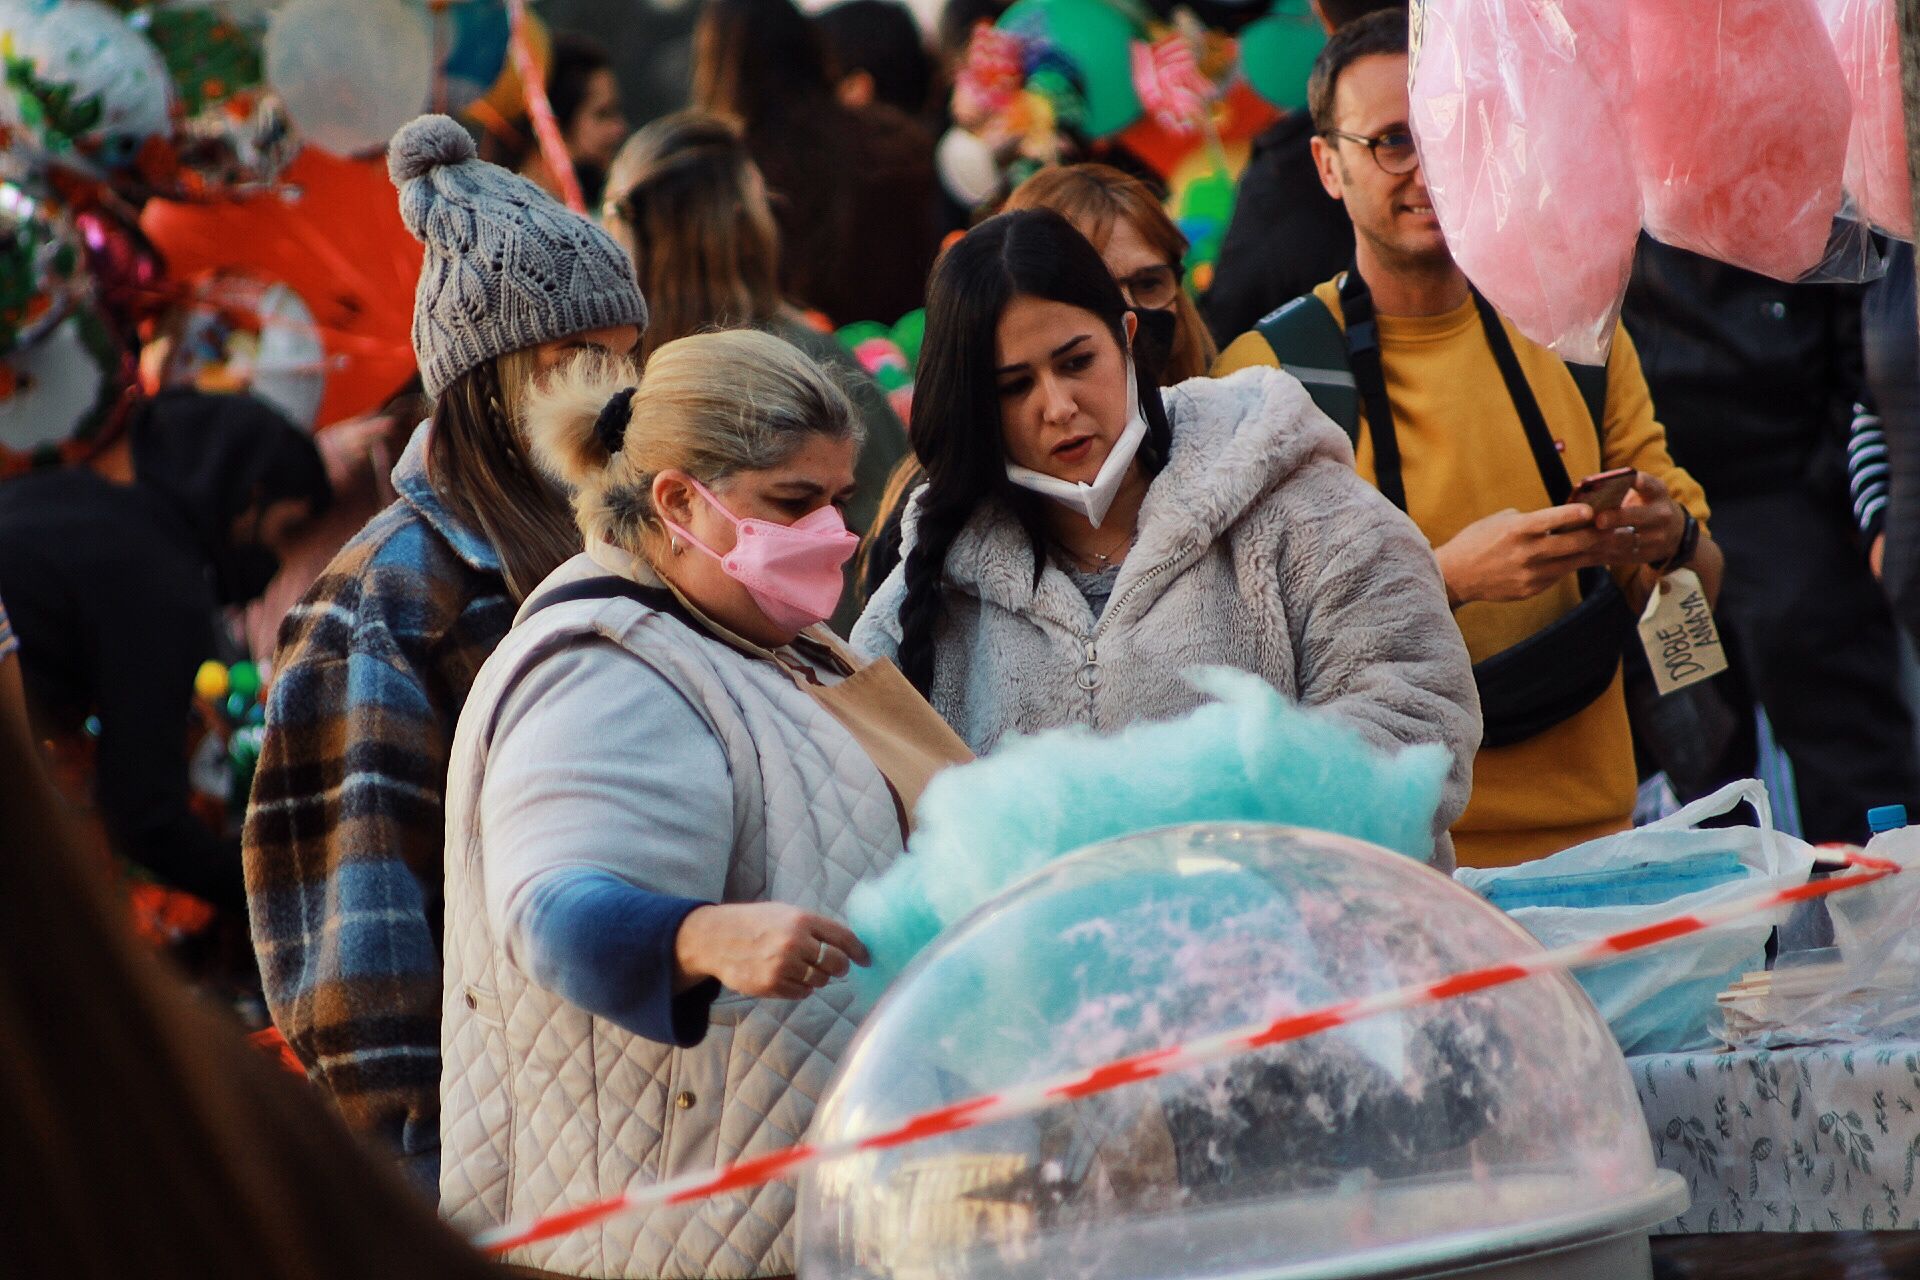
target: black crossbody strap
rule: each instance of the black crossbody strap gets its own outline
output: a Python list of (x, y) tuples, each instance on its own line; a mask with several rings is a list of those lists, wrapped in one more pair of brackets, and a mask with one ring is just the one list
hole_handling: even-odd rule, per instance
[(705, 630), (672, 592), (663, 588), (643, 585), (613, 574), (585, 579), (554, 588), (534, 598), (527, 610), (528, 617), (554, 606), (580, 600), (595, 600), (622, 597), (633, 600), (653, 610), (666, 614), (704, 634)]
[[(1384, 495), (1403, 511), (1407, 510), (1401, 459), (1380, 353), (1377, 324), (1369, 290), (1356, 265), (1349, 266), (1340, 288), (1349, 363), (1374, 445), (1376, 482)], [(1564, 505), (1573, 489), (1561, 455), (1497, 313), (1475, 289), (1471, 292), (1488, 343), (1525, 434), (1543, 486), (1552, 505)]]
[(1472, 294), (1486, 337), (1524, 430), (1539, 473), (1551, 504), (1555, 506), (1565, 505), (1572, 491), (1572, 483), (1560, 454), (1498, 314), (1475, 288)]
[(1350, 266), (1341, 285), (1340, 292), (1349, 366), (1363, 406), (1374, 451), (1376, 482), (1382, 494), (1404, 513), (1408, 509), (1396, 431), (1386, 387), (1374, 311), (1369, 290), (1355, 266)]
[[(738, 642), (715, 632), (714, 628), (692, 613), (674, 592), (664, 588), (645, 585), (612, 574), (582, 580), (555, 588), (535, 598), (527, 610), (528, 617), (554, 606), (580, 600), (629, 599), (672, 618), (703, 636), (707, 636), (751, 658), (773, 661), (791, 674), (796, 673), (814, 685), (821, 683), (814, 672), (781, 659), (778, 655), (743, 648)], [(838, 652), (810, 637), (801, 635), (794, 642), (794, 647), (828, 668), (849, 675), (854, 669)]]

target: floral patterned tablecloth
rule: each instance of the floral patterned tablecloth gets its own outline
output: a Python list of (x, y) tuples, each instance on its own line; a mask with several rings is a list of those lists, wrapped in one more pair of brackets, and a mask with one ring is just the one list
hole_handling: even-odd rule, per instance
[(1689, 1211), (1655, 1229), (1655, 1234), (1771, 1231), (1920, 1230), (1920, 1191), (1916, 1190), (1916, 1163), (1920, 1158), (1920, 1042), (1743, 1052), (1657, 1055), (1627, 1059), (1649, 1125), (1659, 1165), (1685, 1176), (1694, 1197)]

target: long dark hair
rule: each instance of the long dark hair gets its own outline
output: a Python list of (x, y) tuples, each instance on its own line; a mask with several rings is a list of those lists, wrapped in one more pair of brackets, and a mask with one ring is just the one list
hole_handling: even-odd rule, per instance
[(435, 401), (428, 447), (429, 476), (436, 495), (460, 521), (479, 530), (499, 554), (508, 591), (516, 602), (522, 601), (551, 571), (580, 550), (581, 539), (564, 493), (534, 466), (518, 419), (534, 371), (531, 352), (518, 351), (474, 367), (451, 383)]
[[(860, 155), (871, 127), (837, 101), (829, 58), (815, 24), (788, 0), (705, 0), (695, 31), (691, 102), (695, 109), (738, 119), (772, 199), (782, 248), (779, 285), (787, 298), (832, 316), (836, 325), (873, 317), (867, 286), (850, 280), (862, 271), (873, 272), (885, 255), (876, 245), (856, 244)], [(919, 211), (898, 207), (913, 196), (900, 196), (887, 208), (895, 220), (918, 217)], [(911, 284), (919, 285), (931, 254), (917, 258)], [(911, 300), (888, 317), (911, 309), (919, 296), (916, 289)], [(851, 256), (864, 250), (872, 257), (858, 263)]]
[(563, 133), (570, 133), (587, 98), (589, 87), (595, 73), (613, 68), (611, 56), (605, 46), (587, 36), (562, 32), (553, 38), (551, 62), (546, 80), (549, 102)]
[(779, 313), (779, 233), (762, 182), (737, 122), (728, 117), (690, 110), (654, 120), (629, 137), (611, 166), (603, 225), (629, 248), (651, 314), (641, 350), (643, 357), (670, 341), (713, 327), (758, 326)]
[[(1008, 482), (997, 369), (997, 331), (1002, 312), (1017, 297), (1032, 297), (1079, 308), (1099, 318), (1124, 350), (1127, 303), (1096, 249), (1064, 217), (1046, 208), (1002, 214), (980, 223), (943, 256), (931, 277), (925, 336), (915, 384), (912, 441), (928, 482), (919, 499), (916, 542), (905, 559), (899, 667), (924, 695), (932, 688), (935, 634), (944, 606), (941, 590), (946, 558), (954, 540), (984, 501), (997, 498), (1013, 512), (1031, 539), (1036, 585), (1044, 566), (1044, 500)], [(1149, 475), (1157, 474), (1171, 450), (1171, 428), (1157, 387), (1136, 361), (1135, 378), (1141, 409), (1150, 430), (1138, 458)]]

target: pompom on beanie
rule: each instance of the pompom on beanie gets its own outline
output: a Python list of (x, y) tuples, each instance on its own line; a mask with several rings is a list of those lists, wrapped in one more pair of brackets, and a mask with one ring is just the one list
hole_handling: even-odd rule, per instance
[(388, 166), (406, 227), (426, 248), (416, 293), (412, 338), (426, 393), (436, 398), (462, 374), (500, 355), (586, 331), (629, 324), (645, 328), (649, 313), (627, 254), (598, 225), (564, 207), (532, 182), (479, 159), (468, 132), (448, 116), (429, 114), (415, 119), (396, 134), (389, 147)]

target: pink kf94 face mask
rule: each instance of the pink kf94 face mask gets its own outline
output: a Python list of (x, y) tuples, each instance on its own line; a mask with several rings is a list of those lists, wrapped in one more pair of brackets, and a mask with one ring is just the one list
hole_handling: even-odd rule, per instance
[(757, 606), (774, 625), (797, 633), (832, 616), (843, 590), (842, 569), (858, 547), (858, 537), (847, 529), (838, 509), (829, 504), (788, 526), (755, 518), (738, 518), (704, 485), (689, 475), (691, 485), (736, 531), (735, 546), (722, 556), (679, 525), (663, 520), (666, 527), (696, 548), (719, 561), (724, 572), (745, 587)]

